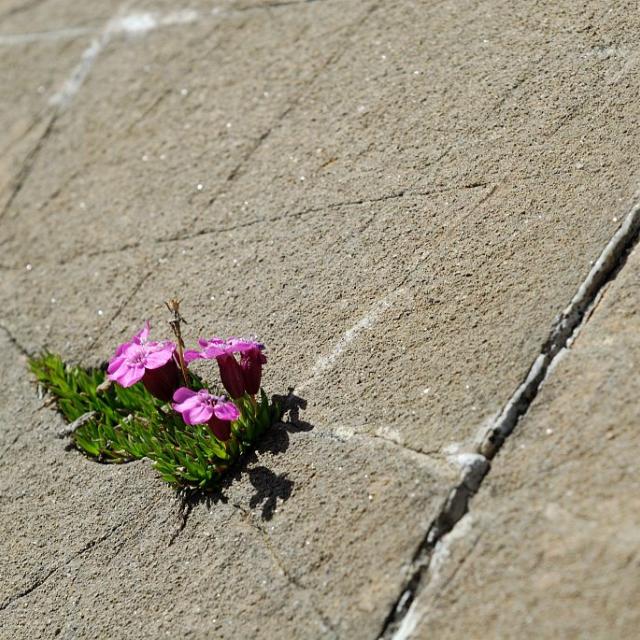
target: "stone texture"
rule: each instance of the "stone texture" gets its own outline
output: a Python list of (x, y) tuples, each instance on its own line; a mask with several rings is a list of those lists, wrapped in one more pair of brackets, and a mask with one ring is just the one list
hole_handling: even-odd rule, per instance
[[(193, 195), (188, 212), (177, 216), (179, 192), (165, 173), (149, 174), (149, 184), (163, 182), (162, 190), (151, 194), (165, 209), (142, 237), (126, 238), (125, 244), (143, 243), (161, 233), (159, 250), (170, 250), (172, 258), (140, 292), (113, 330), (127, 332), (133, 319), (172, 294), (183, 298), (196, 328), (208, 331), (214, 316), (218, 330), (257, 331), (271, 343), (287, 376), (278, 376), (279, 385), (304, 385), (313, 399), (311, 421), (389, 437), (403, 445), (438, 455), (453, 442), (468, 442), (503, 405), (539, 351), (553, 321), (577, 288), (633, 200), (637, 183), (628, 123), (637, 119), (635, 48), (600, 51), (622, 37), (621, 7), (602, 16), (595, 4), (590, 18), (542, 4), (525, 17), (498, 2), (488, 14), (480, 3), (467, 3), (463, 12), (447, 2), (419, 11), (406, 3), (390, 3), (356, 14), (362, 25), (344, 32), (337, 55), (326, 53), (327, 65), (289, 106), (286, 116), (271, 121), (268, 134), (231, 173), (234, 179), (216, 178), (213, 196)], [(314, 368), (378, 303), (389, 307), (360, 338), (341, 350), (340, 363), (314, 375)], [(228, 33), (239, 19), (264, 27), (264, 13), (256, 10), (221, 17), (215, 33)], [(127, 53), (115, 48), (109, 62), (101, 61), (94, 72), (120, 64)], [(304, 5), (302, 18), (289, 18), (302, 8), (274, 12), (273, 21), (309, 19)], [(103, 246), (123, 242), (112, 230), (97, 228)], [(143, 211), (115, 213), (117, 220), (142, 219)], [(105, 358), (115, 337), (108, 331), (98, 357)], [(375, 99), (380, 107), (368, 116), (358, 109)], [(377, 401), (386, 388), (400, 389), (393, 399)], [(595, 17), (601, 20), (597, 35), (585, 29)], [(184, 164), (172, 174), (182, 181), (189, 170)], [(262, 309), (256, 303), (264, 290), (271, 299)], [(593, 125), (596, 117), (607, 118), (609, 130)], [(241, 117), (242, 126), (252, 127), (257, 115)], [(139, 125), (156, 132), (151, 115)], [(403, 27), (401, 40), (383, 35)], [(126, 183), (136, 190), (147, 187), (137, 179)], [(92, 99), (89, 84), (77, 101)], [(316, 6), (332, 16), (331, 2)], [(492, 69), (491, 84), (477, 81)], [(417, 59), (425, 61), (422, 72), (414, 74)], [(147, 201), (124, 194), (125, 203)], [(166, 34), (150, 34), (164, 44)], [(567, 55), (552, 55), (559, 46)], [(224, 41), (215, 51), (228, 51)]]
[(52, 263), (26, 264), (23, 269), (6, 271), (0, 281), (0, 303), (3, 309), (0, 322), (4, 328), (15, 327), (12, 336), (32, 354), (47, 348), (62, 355), (67, 361), (82, 362), (92, 350), (92, 345), (120, 313), (122, 308), (153, 271), (155, 261), (142, 253), (120, 252), (117, 261), (108, 262), (97, 257), (83, 257), (63, 265)]
[(116, 0), (84, 0), (80, 3), (71, 3), (66, 0), (1, 0), (0, 5), (0, 40), (9, 35), (40, 34), (79, 29), (91, 30), (100, 28), (104, 22), (110, 19), (122, 4)]
[(267, 19), (261, 10), (204, 17), (195, 24), (162, 26), (139, 35), (115, 32), (105, 44), (82, 88), (58, 119), (29, 176), (30, 189), (23, 189), (6, 215), (10, 223), (0, 234), (13, 264), (35, 263), (50, 255), (49, 242), (55, 246), (54, 258), (63, 262), (81, 255), (163, 240), (190, 229), (273, 127), (287, 113), (305, 87), (341, 48), (350, 24), (359, 20), (366, 7), (352, 2), (338, 12), (335, 3), (317, 3)]
[(476, 636), (480, 628), (487, 638), (635, 638), (640, 618), (636, 603), (640, 597), (638, 574), (640, 567), (640, 482), (637, 471), (639, 453), (637, 427), (640, 419), (638, 371), (640, 367), (640, 320), (637, 297), (640, 280), (640, 252), (637, 248), (615, 281), (610, 285), (589, 321), (550, 376), (528, 414), (493, 462), (493, 467), (469, 511), (451, 535), (439, 543), (428, 582), (409, 617), (401, 638), (460, 638)]
[[(145, 0), (135, 5), (49, 0), (22, 3), (0, 2), (0, 67), (8, 79), (0, 92), (0, 195), (4, 209), (0, 225), (0, 338), (3, 348), (0, 430), (1, 569), (0, 628), (10, 637), (324, 637), (375, 638), (403, 584), (414, 552), (458, 475), (451, 451), (468, 448), (522, 379), (554, 322), (637, 196), (638, 160), (638, 18), (635, 3), (543, 2), (520, 7), (502, 0), (424, 3), (341, 0), (191, 3)], [(205, 333), (259, 333), (270, 348), (264, 386), (273, 394), (292, 386), (308, 403), (297, 424), (280, 425), (225, 490), (225, 501), (195, 504), (183, 527), (177, 503), (146, 463), (109, 467), (89, 463), (54, 437), (61, 420), (36, 397), (21, 352), (50, 348), (71, 361), (98, 365), (148, 317), (158, 334), (166, 332), (164, 299), (182, 297), (189, 341)], [(563, 500), (567, 485), (624, 492), (631, 484), (616, 466), (600, 485), (589, 485), (590, 465), (602, 461), (586, 438), (551, 447), (532, 459), (514, 444), (499, 457), (516, 465), (496, 478), (539, 477), (537, 464), (549, 464), (546, 503), (531, 519), (508, 497), (495, 506), (507, 531), (537, 530), (540, 514), (559, 529), (541, 528), (563, 569), (539, 579), (581, 610), (595, 609), (603, 626), (617, 615), (621, 635), (632, 623), (605, 571), (589, 584), (596, 554), (627, 584), (631, 564), (611, 545), (606, 516), (624, 520), (625, 540), (636, 540), (622, 502), (588, 501), (577, 517)], [(442, 608), (428, 608), (416, 633), (447, 632), (451, 610), (461, 634), (476, 635), (464, 608), (475, 600), (486, 607), (480, 588), (464, 586)], [(487, 608), (487, 627), (507, 636), (522, 618), (540, 616), (523, 568), (506, 587), (521, 614), (501, 618)], [(478, 548), (488, 536), (477, 534), (500, 519), (481, 510), (454, 529), (454, 539)], [(570, 364), (588, 330), (555, 374), (568, 425), (574, 413)], [(480, 572), (509, 550), (501, 529), (477, 563)], [(621, 356), (605, 349), (597, 363), (588, 348), (584, 368), (597, 377)], [(456, 586), (454, 544), (442, 548), (436, 568)], [(560, 542), (575, 518), (593, 518), (566, 553)], [(574, 633), (558, 607), (539, 625)], [(587, 594), (563, 591), (569, 570), (590, 586)], [(585, 413), (595, 432), (609, 425), (593, 403)], [(605, 443), (626, 443), (620, 455), (632, 455), (633, 434), (629, 429)], [(77, 86), (56, 107), (48, 99), (75, 77)], [(611, 326), (611, 339), (628, 340), (624, 325)], [(491, 490), (485, 489), (476, 504), (491, 509)], [(521, 503), (541, 498), (536, 484)], [(608, 587), (605, 612), (596, 607)], [(621, 381), (620, 398), (634, 397)], [(487, 580), (499, 585), (506, 569)]]
[(308, 423), (278, 425), (220, 496), (197, 503), (182, 532), (180, 505), (144, 462), (121, 465), (98, 465), (64, 449), (64, 443), (54, 436), (64, 423), (38, 399), (26, 371), (26, 361), (2, 332), (2, 448), (0, 455), (1, 534), (2, 538), (0, 608), (3, 634), (10, 638), (85, 637), (165, 637), (180, 633), (187, 637), (338, 637), (376, 634), (400, 586), (404, 559), (413, 552), (416, 531), (425, 531), (429, 521), (423, 516), (436, 508), (444, 488), (454, 480), (447, 468), (434, 465), (429, 459), (377, 440), (355, 439), (348, 441), (316, 432)]
[[(54, 116), (53, 110), (49, 108), (48, 101), (75, 65), (83, 49), (83, 42), (74, 37), (62, 44), (58, 41), (4, 45), (0, 33), (0, 76), (3, 80), (0, 86), (0, 162), (0, 222), (6, 216), (9, 204), (13, 201), (29, 173), (33, 158), (50, 132)], [(12, 230), (8, 230), (3, 222), (2, 245), (12, 237)], [(4, 266), (13, 261), (4, 253), (0, 262)]]

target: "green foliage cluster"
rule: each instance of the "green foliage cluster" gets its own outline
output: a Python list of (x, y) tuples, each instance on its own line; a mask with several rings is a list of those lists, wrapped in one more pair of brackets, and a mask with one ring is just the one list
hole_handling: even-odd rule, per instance
[[(55, 399), (58, 409), (69, 423), (79, 425), (69, 434), (75, 447), (89, 457), (103, 463), (120, 463), (146, 458), (152, 460), (155, 468), (166, 482), (178, 488), (212, 489), (218, 486), (223, 473), (236, 462), (245, 451), (253, 445), (263, 432), (280, 419), (281, 411), (276, 403), (271, 404), (262, 389), (258, 401), (248, 396), (235, 401), (242, 415), (232, 425), (232, 437), (226, 442), (219, 441), (206, 425), (187, 426), (182, 420), (181, 416), (155, 398), (139, 383), (127, 388), (108, 382), (104, 371), (67, 365), (55, 354), (45, 353), (29, 361), (30, 368), (38, 381)], [(190, 387), (195, 390), (205, 388), (202, 379), (191, 373)]]

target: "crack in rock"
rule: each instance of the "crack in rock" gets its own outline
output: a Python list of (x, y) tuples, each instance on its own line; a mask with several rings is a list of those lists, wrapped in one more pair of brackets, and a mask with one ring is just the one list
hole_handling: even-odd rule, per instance
[(178, 514), (178, 526), (171, 536), (167, 546), (172, 546), (185, 528), (191, 513), (195, 504), (194, 496), (186, 493), (181, 493), (179, 499), (180, 500)]
[(289, 584), (294, 587), (306, 597), (309, 605), (316, 615), (322, 627), (324, 633), (330, 632), (334, 638), (338, 638), (337, 631), (327, 616), (316, 604), (313, 598), (313, 594), (308, 587), (303, 584), (289, 571), (280, 555), (276, 550), (268, 533), (265, 529), (255, 522), (250, 511), (246, 509), (241, 505), (235, 502), (228, 503), (239, 512), (245, 524), (259, 533), (265, 547), (269, 553), (274, 563), (278, 568)]
[(621, 225), (605, 247), (566, 308), (554, 323), (548, 337), (521, 385), (514, 392), (495, 421), (490, 426), (476, 452), (457, 456), (463, 469), (461, 482), (451, 490), (440, 510), (417, 549), (412, 560), (408, 577), (385, 619), (378, 637), (381, 640), (403, 640), (408, 637), (414, 621), (405, 622), (417, 595), (424, 587), (424, 577), (431, 571), (435, 548), (440, 540), (455, 528), (469, 509), (469, 502), (490, 470), (490, 462), (513, 431), (520, 420), (528, 411), (543, 383), (553, 369), (553, 363), (576, 337), (590, 316), (590, 310), (599, 300), (604, 289), (616, 276), (623, 267), (629, 254), (637, 243), (640, 235), (640, 201), (632, 208)]
[(32, 354), (21, 344), (8, 327), (1, 323), (0, 324), (0, 328), (6, 335), (9, 341), (16, 350), (22, 355), (30, 358)]
[[(116, 247), (102, 249), (86, 252), (75, 253), (69, 257), (49, 262), (45, 259), (41, 264), (54, 264), (58, 266), (65, 266), (81, 259), (112, 255), (142, 248), (191, 240), (205, 236), (232, 232), (260, 225), (300, 218), (309, 215), (346, 207), (355, 207), (408, 197), (427, 197), (462, 190), (489, 188), (489, 190), (475, 206), (481, 204), (493, 194), (497, 188), (497, 184), (485, 183), (475, 183), (468, 185), (456, 185), (439, 189), (420, 191), (408, 189), (381, 195), (373, 198), (363, 198), (334, 202), (319, 206), (304, 209), (268, 218), (251, 220), (231, 225), (206, 228), (191, 233), (185, 232), (177, 232), (170, 236), (158, 238), (147, 242), (135, 241)], [(0, 269), (4, 269), (8, 271), (22, 271), (24, 267), (19, 265), (0, 265)], [(371, 224), (375, 219), (375, 215), (367, 221), (367, 225)], [(361, 232), (367, 230), (365, 225)]]
[(402, 623), (416, 597), (424, 575), (429, 568), (434, 549), (440, 540), (449, 533), (468, 511), (469, 501), (479, 488), (490, 467), (489, 461), (480, 454), (464, 454), (458, 458), (462, 467), (460, 483), (450, 490), (440, 510), (428, 529), (413, 555), (407, 577), (399, 595), (393, 604), (383, 623), (381, 632), (377, 635), (381, 639), (391, 639)]
[(609, 282), (613, 280), (626, 261), (628, 255), (637, 242), (640, 234), (640, 203), (637, 202), (599, 256), (589, 273), (568, 305), (555, 322), (547, 339), (523, 382), (512, 396), (494, 423), (490, 428), (479, 448), (479, 452), (489, 459), (493, 458), (522, 416), (527, 411), (549, 371), (554, 360), (575, 336), (589, 310), (597, 301), (600, 293)]
[(0, 611), (5, 609), (18, 600), (27, 596), (45, 584), (53, 574), (66, 567), (83, 554), (104, 542), (128, 522), (128, 519), (114, 526), (106, 533), (101, 536), (90, 541), (63, 563), (52, 567), (44, 571), (42, 575), (34, 580), (31, 584), (6, 599), (0, 606)]
[(47, 124), (42, 134), (27, 154), (15, 179), (15, 182), (7, 200), (0, 212), (0, 220), (4, 218), (23, 188), (32, 171), (33, 167), (40, 152), (46, 141), (53, 131), (57, 118), (57, 112), (51, 115)]

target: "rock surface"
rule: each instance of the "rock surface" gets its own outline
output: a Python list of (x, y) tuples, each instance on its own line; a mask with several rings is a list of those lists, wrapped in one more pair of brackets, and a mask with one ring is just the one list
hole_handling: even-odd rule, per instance
[[(95, 2), (0, 0), (0, 216), (0, 379), (0, 634), (9, 638), (179, 637), (371, 638), (394, 633), (388, 619), (415, 569), (415, 555), (488, 427), (528, 373), (551, 329), (638, 198), (640, 16), (635, 3), (474, 1), (266, 0)], [(618, 275), (495, 461), (467, 515), (438, 543), (421, 575), (416, 601), (399, 629), (421, 637), (470, 637), (479, 624), (491, 636), (628, 637), (638, 619), (628, 605), (638, 588), (633, 460), (637, 455), (634, 330), (639, 257), (623, 265), (621, 246)], [(164, 299), (181, 297), (190, 342), (204, 334), (258, 334), (268, 344), (267, 392), (285, 394), (290, 387), (307, 402), (299, 417), (278, 426), (216, 501), (182, 505), (145, 462), (113, 467), (90, 463), (55, 438), (62, 421), (38, 396), (25, 366), (26, 355), (48, 347), (70, 361), (96, 366), (149, 317), (157, 336), (167, 332)]]
[(548, 380), (527, 415), (501, 451), (470, 510), (454, 531), (436, 546), (429, 581), (405, 621), (401, 638), (472, 638), (480, 627), (486, 637), (507, 638), (633, 638), (640, 623), (640, 613), (634, 605), (640, 598), (640, 478), (638, 472), (640, 407), (635, 399), (640, 391), (640, 319), (637, 294), (640, 281), (640, 250), (636, 249)]

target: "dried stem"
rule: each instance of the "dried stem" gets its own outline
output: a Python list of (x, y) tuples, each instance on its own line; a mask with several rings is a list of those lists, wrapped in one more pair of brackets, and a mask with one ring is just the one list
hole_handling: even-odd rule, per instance
[(182, 374), (184, 380), (185, 386), (189, 387), (189, 378), (185, 361), (184, 360), (184, 351), (185, 345), (181, 333), (181, 322), (187, 323), (181, 315), (179, 309), (181, 300), (171, 299), (165, 303), (169, 311), (173, 313), (174, 317), (169, 323), (176, 337), (177, 343), (177, 352), (179, 364)]

